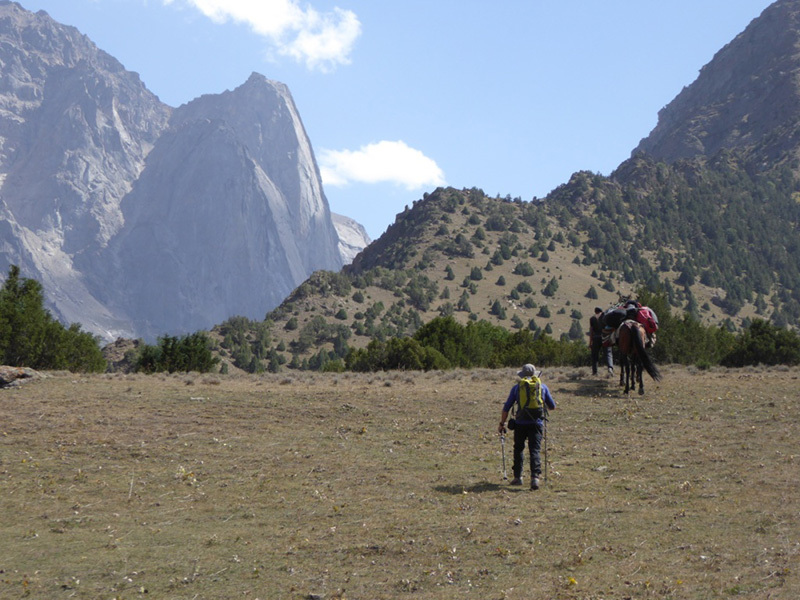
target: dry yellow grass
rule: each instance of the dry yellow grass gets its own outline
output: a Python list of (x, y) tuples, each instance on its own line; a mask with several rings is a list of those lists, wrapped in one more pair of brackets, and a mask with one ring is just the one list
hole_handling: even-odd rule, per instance
[(495, 430), (501, 404), (513, 382), (513, 370), (360, 375), (180, 376), (79, 376), (59, 373), (0, 393), (0, 597), (7, 598), (333, 599), (483, 599), (767, 598), (791, 600), (800, 597), (800, 525), (797, 369), (711, 370), (663, 367), (663, 383), (646, 382), (647, 395), (624, 398), (615, 383), (567, 368), (544, 373), (559, 404), (548, 428), (549, 479), (539, 492), (509, 487), (502, 480), (501, 446)]

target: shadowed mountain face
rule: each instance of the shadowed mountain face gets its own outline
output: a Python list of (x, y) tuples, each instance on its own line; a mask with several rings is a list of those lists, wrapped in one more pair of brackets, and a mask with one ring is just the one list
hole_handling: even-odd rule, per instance
[(800, 140), (800, 92), (798, 88), (800, 71), (800, 0), (778, 0), (768, 8), (739, 35), (716, 54), (701, 71), (697, 79), (659, 112), (659, 122), (650, 135), (641, 141), (634, 153), (644, 152), (657, 159), (669, 162), (700, 155), (713, 156), (723, 149), (744, 150), (758, 162), (773, 165), (780, 160), (796, 156)]
[(6, 272), (10, 264), (20, 264), (23, 274), (43, 282), (52, 312), (64, 321), (78, 323), (109, 340), (120, 335), (148, 337), (201, 330), (235, 314), (260, 319), (315, 270), (342, 268), (339, 241), (322, 188), (313, 152), (287, 87), (256, 74), (236, 90), (202, 97), (177, 109), (164, 105), (130, 72), (73, 28), (58, 24), (43, 12), (33, 14), (10, 2), (0, 2), (0, 267)]

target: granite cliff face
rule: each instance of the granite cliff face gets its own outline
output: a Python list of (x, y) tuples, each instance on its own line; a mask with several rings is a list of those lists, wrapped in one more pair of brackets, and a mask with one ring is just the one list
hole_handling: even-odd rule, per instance
[(51, 311), (65, 322), (76, 322), (107, 339), (124, 336), (153, 338), (163, 333), (182, 333), (208, 328), (235, 314), (260, 319), (317, 269), (338, 270), (344, 263), (310, 143), (287, 87), (256, 74), (236, 90), (204, 96), (176, 109), (161, 103), (138, 78), (75, 29), (55, 23), (44, 11), (33, 15), (15, 3), (0, 0), (0, 269), (18, 263), (25, 275), (42, 281)]
[(113, 295), (106, 300), (115, 314), (125, 314), (147, 338), (169, 331), (188, 331), (210, 327), (236, 314), (263, 319), (267, 309), (276, 306), (300, 283), (317, 269), (339, 270), (343, 264), (338, 251), (338, 239), (322, 189), (313, 153), (287, 88), (254, 73), (247, 82), (232, 92), (203, 96), (175, 110), (168, 129), (160, 136), (131, 192), (121, 201), (126, 223), (101, 256), (101, 266), (113, 266), (113, 270), (90, 269), (103, 276), (95, 281), (91, 291), (101, 298), (111, 280)]
[(795, 157), (800, 147), (800, 0), (779, 0), (771, 5), (740, 34), (717, 53), (709, 63), (701, 69), (698, 78), (659, 112), (658, 126), (634, 149), (634, 154), (642, 152), (668, 162), (700, 155), (712, 156), (724, 149), (736, 149), (750, 154), (757, 164), (772, 165), (783, 159)]

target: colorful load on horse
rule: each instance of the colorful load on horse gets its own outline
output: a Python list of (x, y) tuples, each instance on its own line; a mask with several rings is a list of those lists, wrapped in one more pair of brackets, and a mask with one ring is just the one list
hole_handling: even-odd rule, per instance
[(658, 318), (654, 311), (648, 307), (641, 305), (637, 300), (629, 299), (609, 309), (602, 315), (601, 320), (604, 347), (613, 346), (616, 340), (616, 333), (621, 325), (627, 320), (633, 320), (641, 324), (647, 334), (649, 348), (655, 344), (658, 327)]
[(638, 311), (636, 317), (636, 321), (640, 323), (644, 328), (648, 336), (655, 336), (655, 333), (658, 329), (659, 324), (657, 316), (653, 310), (648, 307), (642, 306)]

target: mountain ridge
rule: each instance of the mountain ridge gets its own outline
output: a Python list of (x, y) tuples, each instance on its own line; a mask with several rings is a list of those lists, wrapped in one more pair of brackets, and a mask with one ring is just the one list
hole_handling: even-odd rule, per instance
[(800, 144), (800, 11), (799, 0), (778, 0), (769, 6), (738, 35), (715, 54), (711, 61), (702, 68), (697, 78), (660, 111), (657, 125), (650, 134), (641, 141), (633, 153), (645, 152), (658, 160), (669, 162), (699, 156), (712, 156), (724, 149), (738, 149), (752, 153), (754, 162), (772, 165), (787, 158), (797, 158), (797, 149)]
[[(316, 269), (339, 269), (344, 263), (313, 150), (287, 86), (254, 73), (238, 88), (218, 94), (207, 94), (175, 109), (164, 104), (132, 73), (74, 28), (57, 23), (43, 11), (33, 14), (14, 2), (0, 2), (0, 198), (0, 270), (15, 264), (44, 283), (49, 308), (63, 321), (77, 322), (107, 340), (122, 336), (147, 337), (203, 329), (237, 312), (260, 318)], [(247, 203), (230, 204), (232, 189)], [(206, 156), (200, 156), (193, 144), (205, 143)], [(223, 162), (232, 169), (223, 173)]]

